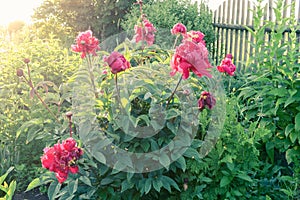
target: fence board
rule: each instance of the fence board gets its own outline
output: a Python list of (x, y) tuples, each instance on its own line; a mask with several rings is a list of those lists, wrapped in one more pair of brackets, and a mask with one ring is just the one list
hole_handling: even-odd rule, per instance
[[(228, 53), (232, 53), (234, 57), (236, 63), (239, 68), (243, 68), (250, 55), (255, 51), (250, 44), (249, 41), (254, 42), (254, 39), (245, 27), (246, 26), (253, 30), (253, 22), (254, 18), (252, 12), (249, 10), (254, 10), (255, 13), (256, 6), (250, 1), (248, 0), (226, 0), (214, 13), (214, 24), (215, 30), (217, 34), (217, 39), (214, 45), (212, 57), (217, 65), (220, 64), (221, 59)], [(274, 21), (275, 19), (273, 8), (275, 5), (274, 0), (268, 0), (268, 1), (263, 10), (264, 11), (262, 20), (261, 21), (261, 25), (264, 25), (265, 21)], [(295, 3), (295, 8), (292, 9), (290, 8), (282, 13), (283, 18), (295, 15), (299, 25), (300, 23), (300, 1)], [(268, 26), (265, 30), (265, 42), (268, 43), (270, 39), (270, 34), (272, 31)], [(289, 32), (292, 31), (288, 29), (283, 33), (284, 36), (284, 40), (289, 40)], [(283, 0), (283, 6), (290, 5), (293, 0)], [(300, 30), (297, 30), (298, 46), (300, 42)]]

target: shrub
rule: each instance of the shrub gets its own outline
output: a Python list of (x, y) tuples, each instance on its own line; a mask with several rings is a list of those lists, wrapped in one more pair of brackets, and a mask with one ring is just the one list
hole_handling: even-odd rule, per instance
[[(273, 10), (276, 18), (275, 22), (270, 21), (266, 21), (263, 27), (260, 26), (263, 15), (263, 8), (260, 6), (254, 14), (254, 30), (248, 29), (254, 39), (254, 43), (251, 43), (255, 50), (249, 61), (248, 70), (245, 71), (245, 83), (239, 89), (239, 100), (241, 108), (241, 115), (248, 121), (255, 121), (270, 130), (272, 134), (262, 144), (262, 156), (265, 156), (266, 161), (285, 168), (281, 173), (293, 177), (299, 185), (299, 155), (300, 150), (299, 141), (300, 119), (299, 106), (299, 89), (300, 85), (299, 78), (299, 42), (297, 38), (296, 30), (299, 30), (299, 25), (293, 14), (288, 18), (283, 18), (281, 14), (289, 9), (289, 7), (283, 7), (283, 0), (278, 0)], [(299, 195), (299, 191), (293, 190), (292, 194), (296, 199)], [(268, 39), (267, 43), (265, 36), (266, 28), (268, 28), (267, 35)], [(294, 8), (294, 1), (290, 7)], [(294, 13), (293, 9), (290, 13)]]
[[(15, 166), (15, 173), (13, 175), (18, 183), (18, 190), (25, 189), (26, 185), (40, 172), (40, 153), (46, 144), (50, 143), (55, 139), (59, 138), (64, 131), (60, 126), (64, 117), (61, 113), (70, 106), (70, 98), (61, 95), (67, 89), (62, 83), (66, 81), (80, 61), (79, 59), (69, 54), (68, 50), (61, 48), (60, 41), (53, 39), (47, 41), (43, 41), (38, 39), (31, 41), (26, 39), (22, 43), (12, 45), (5, 42), (3, 46), (4, 52), (0, 52), (0, 64), (1, 68), (0, 87), (0, 116), (1, 120), (0, 125), (0, 139), (1, 143), (0, 158), (1, 158), (0, 169), (5, 170), (10, 166)], [(23, 60), (28, 58), (30, 69), (30, 78), (36, 91), (38, 92), (53, 113), (61, 120), (59, 123), (47, 112), (30, 87), (26, 84), (26, 80), (17, 76), (17, 69), (22, 70), (23, 74), (29, 79), (26, 64)]]
[[(197, 30), (203, 32), (205, 35), (205, 40), (209, 48), (215, 40), (215, 35), (212, 23), (212, 12), (202, 3), (193, 3), (189, 0), (180, 1), (178, 0), (168, 0), (160, 1), (148, 0), (143, 6), (143, 12), (147, 17), (157, 28), (159, 33), (156, 39), (156, 43), (162, 45), (166, 45), (169, 49), (173, 43), (171, 41), (175, 38), (168, 40), (166, 37), (171, 29), (176, 23), (180, 22), (186, 26), (188, 30)], [(127, 15), (125, 15), (124, 20), (121, 21), (121, 25), (124, 30), (129, 31), (133, 30), (134, 26), (139, 19), (140, 15), (139, 7), (135, 5)]]
[[(100, 56), (95, 58), (94, 45), (98, 41), (91, 38), (91, 31), (81, 33), (72, 49), (77, 52), (82, 52), (81, 57), (86, 59), (85, 65), (79, 68), (70, 85), (76, 89), (73, 99), (73, 110), (77, 133), (85, 151), (83, 159), (79, 160), (80, 169), (79, 174), (71, 174), (64, 184), (60, 184), (52, 173), (47, 173), (36, 179), (28, 186), (29, 190), (41, 184), (49, 184), (48, 195), (49, 199), (64, 199), (68, 197), (72, 199), (95, 199), (99, 197), (106, 199), (138, 199), (142, 198), (157, 199), (171, 196), (181, 189), (180, 183), (182, 183), (186, 169), (186, 160), (191, 159), (201, 160), (213, 147), (222, 128), (224, 116), (224, 98), (218, 72), (206, 70), (211, 67), (208, 60), (208, 52), (202, 39), (196, 40), (184, 34), (185, 39), (174, 56), (184, 56), (186, 51), (192, 50), (184, 62), (190, 67), (187, 71), (178, 69), (173, 57), (173, 72), (170, 77), (170, 62), (173, 55), (173, 50), (161, 48), (157, 45), (152, 45), (152, 33), (148, 31), (141, 35), (150, 41), (131, 42), (127, 39), (116, 47), (113, 53), (102, 51), (97, 52)], [(203, 116), (200, 111), (205, 108), (212, 109)], [(212, 90), (213, 94), (207, 92), (203, 93), (202, 90)], [(199, 111), (198, 104), (201, 100), (201, 110)], [(201, 76), (208, 76), (200, 79), (194, 75)], [(210, 79), (211, 73), (217, 78)], [(180, 77), (175, 72), (184, 73)], [(138, 30), (135, 34), (141, 34)], [(152, 27), (148, 24), (147, 28)]]

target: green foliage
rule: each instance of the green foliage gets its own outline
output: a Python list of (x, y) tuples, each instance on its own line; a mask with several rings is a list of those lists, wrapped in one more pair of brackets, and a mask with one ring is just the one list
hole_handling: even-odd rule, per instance
[[(183, 23), (187, 28), (189, 30), (202, 31), (205, 35), (204, 39), (209, 47), (215, 40), (215, 35), (214, 30), (212, 24), (212, 12), (202, 3), (193, 3), (189, 0), (180, 1), (178, 0), (171, 0), (157, 1), (151, 0), (146, 2), (143, 6), (143, 13), (146, 14), (147, 18), (158, 30), (156, 38), (156, 43), (161, 45), (164, 43), (170, 43), (165, 45), (168, 47), (173, 44), (165, 37), (169, 35), (170, 31), (175, 24), (179, 22)], [(121, 23), (121, 26), (127, 31), (131, 31), (134, 29), (134, 25), (136, 24), (140, 17), (140, 11), (138, 5), (134, 5), (128, 14), (124, 18)]]
[(243, 127), (241, 123), (237, 119), (237, 111), (236, 106), (238, 102), (236, 97), (227, 98), (226, 117), (226, 122), (220, 138), (215, 147), (202, 161), (190, 160), (187, 161), (186, 177), (188, 177), (188, 189), (180, 194), (182, 199), (265, 199), (268, 195), (272, 199), (283, 199), (289, 197), (297, 197), (291, 196), (284, 192), (284, 188), (292, 188), (296, 191), (294, 187), (295, 183), (292, 177), (282, 175), (285, 171), (283, 167), (274, 166), (265, 161), (261, 154), (263, 151), (260, 146), (273, 134), (269, 130), (255, 122), (249, 123), (247, 127)]
[[(6, 171), (6, 173), (0, 177), (0, 189), (3, 193), (4, 191), (5, 196), (4, 197), (0, 197), (0, 200), (12, 200), (14, 193), (16, 189), (16, 181), (11, 181), (8, 186), (8, 184), (5, 180), (8, 175), (8, 174), (15, 168), (11, 167)], [(1, 195), (1, 191), (0, 193)]]
[[(109, 67), (104, 64), (101, 58), (110, 52), (98, 52), (99, 58), (87, 57), (88, 62), (81, 66), (75, 76), (70, 79), (69, 85), (77, 90), (73, 95), (73, 105), (74, 119), (79, 136), (85, 150), (84, 158), (80, 162), (80, 175), (71, 175), (63, 186), (58, 183), (52, 174), (47, 173), (32, 182), (27, 189), (29, 190), (42, 184), (49, 184), (48, 193), (49, 199), (93, 199), (99, 197), (106, 199), (153, 199), (175, 197), (182, 189), (180, 185), (183, 179), (182, 175), (186, 170), (186, 160), (192, 159), (199, 160), (204, 156), (201, 152), (208, 152), (207, 146), (214, 145), (210, 143), (202, 145), (208, 127), (204, 126), (209, 124), (210, 111), (200, 117), (197, 101), (202, 91), (211, 87), (219, 94), (216, 112), (223, 112), (224, 97), (219, 89), (219, 82), (205, 78), (200, 79), (191, 74), (190, 80), (181, 81), (173, 98), (172, 93), (178, 82), (179, 76), (170, 77), (170, 58), (172, 54), (171, 50), (164, 50), (155, 45), (141, 49), (139, 44), (133, 44), (126, 38), (125, 42), (116, 47), (115, 51), (120, 51), (133, 64), (130, 69), (116, 75), (111, 73)], [(216, 124), (222, 123), (224, 115), (215, 115)], [(141, 156), (137, 162), (130, 152), (138, 154), (143, 153), (147, 156)], [(210, 136), (213, 141), (218, 136), (210, 132)], [(108, 74), (102, 74), (101, 70), (107, 70)], [(217, 125), (213, 125), (217, 133), (219, 131)], [(90, 65), (91, 59), (95, 65)], [(164, 147), (170, 148), (164, 151)], [(147, 133), (146, 137), (141, 135)]]
[[(238, 94), (241, 117), (245, 118), (245, 122), (254, 121), (261, 126), (265, 126), (272, 133), (265, 139), (261, 145), (261, 156), (265, 158), (267, 162), (280, 167), (285, 167), (281, 174), (291, 176), (295, 180), (295, 184), (299, 186), (299, 171), (300, 167), (299, 158), (300, 147), (299, 128), (299, 104), (300, 86), (299, 71), (300, 67), (299, 58), (299, 43), (296, 32), (300, 28), (294, 15), (288, 18), (283, 18), (282, 13), (295, 6), (291, 5), (283, 8), (283, 0), (278, 0), (273, 10), (276, 18), (275, 22), (267, 21), (263, 27), (260, 26), (263, 15), (263, 8), (259, 6), (254, 15), (254, 30), (248, 29), (254, 39), (251, 45), (255, 50), (249, 61), (248, 72), (246, 69), (243, 81), (246, 82), (238, 89)], [(299, 191), (293, 190), (291, 197), (299, 198)], [(265, 31), (266, 27), (269, 29), (266, 42)], [(290, 13), (295, 13), (292, 9)]]
[[(0, 170), (6, 170), (10, 166), (15, 166), (16, 173), (14, 175), (18, 183), (18, 190), (25, 189), (26, 185), (36, 176), (41, 172), (40, 156), (44, 147), (51, 144), (65, 133), (66, 126), (61, 126), (64, 122), (64, 113), (70, 105), (70, 98), (65, 95), (65, 90), (69, 89), (61, 83), (66, 81), (80, 62), (79, 58), (69, 55), (69, 51), (61, 47), (59, 41), (54, 39), (50, 39), (46, 41), (36, 39), (32, 41), (23, 41), (23, 43), (12, 45), (3, 40), (3, 46), (4, 52), (0, 53), (0, 68), (1, 72), (0, 83), (0, 142), (0, 157), (1, 161), (0, 166)], [(27, 78), (27, 68), (24, 62), (24, 58), (30, 59), (30, 77), (35, 88), (53, 113), (60, 119), (60, 123), (57, 123), (55, 118), (49, 114), (32, 90), (26, 83), (25, 78), (19, 78), (16, 73), (17, 69), (22, 69)]]
[(109, 36), (117, 33), (121, 31), (119, 24), (119, 20), (124, 16), (132, 4), (135, 0), (127, 1), (123, 0), (118, 1), (106, 0), (47, 0), (35, 11), (33, 18), (35, 22), (34, 25), (37, 29), (41, 38), (48, 38), (52, 34), (59, 38), (60, 40), (65, 42), (66, 45), (70, 45), (74, 37), (78, 32), (90, 29), (92, 30), (95, 36), (102, 40)]
[[(252, 64), (248, 67), (253, 69), (247, 78), (247, 82), (244, 86), (240, 88), (239, 99), (245, 104), (242, 109), (242, 113), (247, 120), (254, 120), (266, 125), (272, 132), (274, 136), (266, 143), (270, 159), (274, 163), (274, 152), (277, 148), (280, 152), (285, 152), (289, 149), (299, 149), (299, 109), (298, 105), (300, 100), (299, 95), (299, 70), (300, 66), (299, 61), (299, 43), (297, 40), (296, 30), (300, 27), (294, 17), (286, 18), (282, 19), (281, 12), (289, 8), (283, 8), (283, 1), (278, 1), (274, 10), (276, 14), (277, 22), (268, 22), (264, 28), (259, 26), (262, 13), (258, 12), (254, 19), (255, 25), (255, 31), (250, 31), (256, 42), (251, 44), (255, 49), (255, 53), (253, 56)], [(266, 44), (264, 35), (265, 27), (269, 27), (271, 31), (269, 34), (269, 40)], [(290, 33), (287, 35), (282, 33), (287, 29), (286, 23), (290, 25)], [(289, 163), (296, 158), (288, 157), (292, 155), (286, 154)]]
[[(299, 45), (295, 31), (299, 29), (293, 17), (281, 20), (282, 0), (278, 1), (274, 10), (278, 21), (268, 22), (266, 26), (272, 30), (266, 44), (264, 35), (265, 27), (260, 27), (263, 10), (259, 8), (254, 16), (254, 31), (249, 29), (254, 39), (251, 45), (255, 48), (253, 59), (249, 61), (249, 70), (229, 80), (228, 85), (230, 98), (217, 94), (217, 108), (218, 116), (214, 116), (212, 111), (205, 110), (199, 114), (195, 115), (197, 100), (186, 96), (186, 88), (198, 98), (203, 89), (214, 89), (221, 83), (193, 77), (181, 83), (168, 109), (164, 109), (176, 83), (175, 78), (169, 77), (169, 67), (171, 51), (159, 48), (155, 45), (141, 50), (127, 40), (115, 49), (123, 53), (132, 65), (131, 69), (117, 75), (118, 88), (115, 87), (115, 77), (112, 73), (103, 74), (104, 64), (101, 57), (110, 53), (103, 51), (92, 61), (96, 64), (89, 68), (80, 59), (78, 55), (71, 55), (69, 50), (61, 47), (70, 42), (71, 35), (76, 31), (99, 20), (101, 25), (90, 26), (99, 35), (105, 37), (116, 31), (121, 7), (125, 11), (131, 3), (123, 1), (106, 1), (101, 4), (97, 1), (56, 1), (46, 1), (36, 13), (36, 19), (45, 19), (34, 24), (39, 27), (38, 39), (27, 29), (12, 40), (15, 46), (8, 43), (5, 38), (5, 33), (0, 35), (1, 50), (0, 55), (0, 172), (5, 175), (0, 177), (1, 188), (4, 193), (12, 194), (16, 188), (22, 191), (30, 180), (27, 191), (37, 187), (47, 187), (47, 194), (49, 199), (152, 199), (299, 199), (300, 148), (299, 143), (300, 116), (299, 101)], [(40, 157), (44, 148), (67, 136), (66, 131), (67, 124), (63, 113), (70, 110), (74, 112), (74, 136), (85, 151), (83, 158), (79, 160), (80, 170), (78, 174), (70, 174), (68, 180), (63, 184), (59, 184), (54, 174), (41, 168)], [(199, 17), (196, 5), (192, 5), (187, 1), (152, 1), (145, 1), (144, 11), (157, 28), (165, 28), (168, 32), (176, 22), (183, 22), (189, 30), (200, 30), (206, 34), (206, 43), (214, 41), (210, 13), (201, 11)], [(139, 169), (135, 161), (117, 151), (145, 153), (152, 152), (168, 145), (176, 137), (179, 130), (187, 134), (184, 141), (173, 143), (173, 150), (184, 144), (191, 147), (183, 148), (182, 156), (170, 155), (163, 152), (151, 158), (163, 168), (152, 171), (134, 174), (132, 168)], [(29, 57), (32, 83), (55, 117), (48, 112), (25, 81), (16, 76), (16, 70), (21, 68), (27, 76), (27, 67), (22, 60)], [(218, 122), (226, 120), (222, 133), (214, 149), (214, 143), (203, 142), (208, 135), (216, 139), (220, 131), (216, 125), (217, 133), (209, 132), (209, 126), (216, 123), (210, 120), (213, 115)], [(139, 16), (138, 6), (134, 6), (123, 25), (126, 30), (132, 30)], [(145, 129), (150, 130), (157, 134), (144, 138), (139, 138), (134, 135)], [(290, 27), (289, 40), (283, 40), (282, 32), (287, 28), (287, 23)], [(162, 35), (158, 34), (157, 43), (163, 45)], [(116, 18), (110, 16), (112, 10), (117, 10)], [(11, 170), (10, 166), (14, 166), (14, 174), (8, 175)], [(24, 34), (28, 34), (24, 41), (20, 40)], [(111, 44), (120, 42), (110, 40)], [(192, 141), (192, 133), (196, 134)], [(227, 104), (225, 113), (225, 99)], [(8, 179), (9, 184), (3, 182)]]

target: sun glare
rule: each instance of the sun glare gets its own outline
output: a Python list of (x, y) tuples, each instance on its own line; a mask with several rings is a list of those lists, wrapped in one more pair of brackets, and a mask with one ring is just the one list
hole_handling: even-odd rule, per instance
[(26, 23), (30, 23), (31, 17), (31, 16), (34, 12), (34, 8), (38, 7), (43, 1), (44, 0), (0, 0), (0, 26), (2, 25), (6, 26), (7, 25), (11, 22), (18, 20), (23, 21)]

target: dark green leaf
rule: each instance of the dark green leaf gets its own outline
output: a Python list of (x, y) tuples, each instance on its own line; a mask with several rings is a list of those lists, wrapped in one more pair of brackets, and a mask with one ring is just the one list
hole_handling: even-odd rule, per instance
[(224, 187), (231, 183), (232, 179), (232, 178), (227, 176), (223, 176), (220, 182), (220, 187)]
[(298, 133), (300, 130), (300, 111), (295, 117), (295, 129)]

